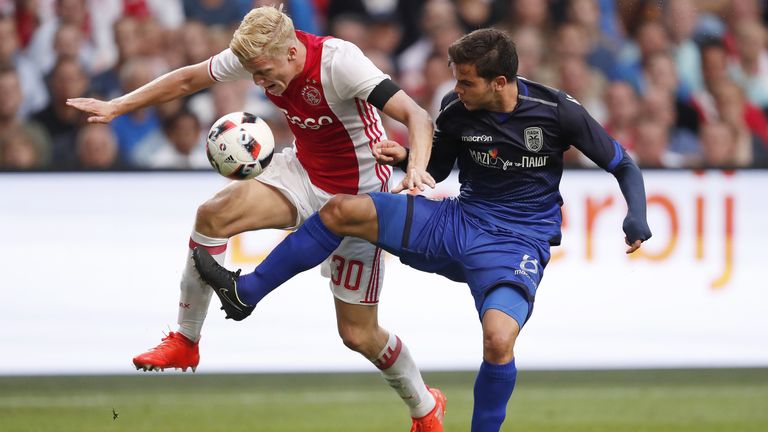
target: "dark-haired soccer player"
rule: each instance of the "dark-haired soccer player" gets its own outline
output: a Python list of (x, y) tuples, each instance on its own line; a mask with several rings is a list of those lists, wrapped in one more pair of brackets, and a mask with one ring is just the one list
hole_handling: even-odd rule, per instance
[[(228, 271), (209, 258), (204, 249), (195, 250), (193, 257), (201, 275), (215, 290), (228, 314), (256, 305), (269, 292), (294, 275), (321, 263), (347, 235), (367, 240), (400, 257), (402, 262), (420, 270), (436, 273), (469, 284), (483, 328), (483, 360), (474, 386), (475, 403), (472, 424), (472, 432), (499, 431), (517, 377), (513, 349), (518, 333), (531, 314), (536, 291), (550, 257), (549, 247), (561, 243), (561, 199), (558, 188), (563, 169), (563, 153), (571, 144), (616, 177), (629, 208), (623, 226), (630, 254), (652, 235), (646, 220), (645, 192), (641, 172), (621, 146), (568, 94), (516, 76), (517, 58), (514, 43), (505, 32), (483, 28), (461, 38), (449, 48), (450, 65), (457, 82), (455, 90), (444, 98), (436, 126), (428, 172), (438, 181), (445, 179), (458, 160), (461, 196), (437, 201), (418, 196), (374, 192), (367, 195), (338, 195), (330, 200), (297, 231), (286, 238), (252, 274), (242, 275)], [(391, 142), (381, 143), (376, 149), (378, 162), (402, 165), (407, 159), (407, 150)]]

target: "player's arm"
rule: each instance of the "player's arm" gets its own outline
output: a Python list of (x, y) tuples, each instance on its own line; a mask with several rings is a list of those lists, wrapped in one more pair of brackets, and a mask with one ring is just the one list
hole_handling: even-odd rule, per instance
[[(404, 189), (417, 188), (424, 191), (424, 185), (435, 187), (435, 181), (426, 169), (430, 158), (432, 134), (433, 130), (432, 121), (428, 113), (403, 91), (398, 89), (380, 109), (386, 114), (405, 125), (408, 129), (409, 135), (410, 151), (408, 157), (408, 166), (405, 179), (391, 191), (396, 193)], [(387, 78), (370, 94), (375, 97), (379, 88), (390, 85), (391, 81)], [(375, 106), (377, 104), (370, 102)]]
[(87, 121), (93, 123), (108, 123), (116, 117), (145, 107), (166, 102), (194, 93), (210, 86), (215, 82), (209, 73), (208, 68), (209, 59), (198, 64), (180, 68), (161, 76), (139, 88), (127, 94), (108, 101), (103, 101), (91, 98), (76, 98), (67, 100), (67, 105), (92, 114)]
[[(442, 181), (450, 174), (452, 170), (459, 152), (459, 147), (454, 140), (445, 138), (437, 129), (434, 134), (433, 145), (429, 162), (426, 170), (437, 184)], [(396, 141), (387, 140), (374, 145), (374, 151), (378, 153), (377, 161), (384, 164), (396, 166), (406, 173), (410, 163), (409, 158), (410, 150), (400, 145)]]
[(628, 207), (628, 211), (623, 223), (623, 229), (626, 235), (625, 240), (628, 245), (627, 253), (632, 253), (640, 247), (643, 241), (648, 240), (652, 235), (647, 222), (646, 197), (642, 174), (638, 166), (626, 152), (624, 148), (615, 140), (587, 113), (585, 109), (570, 97), (563, 97), (558, 107), (563, 135), (572, 138), (572, 144), (598, 165), (615, 176)]
[[(445, 108), (457, 97), (451, 92), (443, 98), (440, 113), (436, 120), (436, 126), (433, 132), (432, 145), (427, 171), (437, 182), (443, 181), (451, 172), (461, 149), (458, 142), (449, 131), (451, 122)], [(378, 148), (379, 157), (377, 157), (377, 161), (398, 167), (405, 172), (410, 165), (409, 150), (392, 141), (388, 141), (377, 144), (374, 148)]]

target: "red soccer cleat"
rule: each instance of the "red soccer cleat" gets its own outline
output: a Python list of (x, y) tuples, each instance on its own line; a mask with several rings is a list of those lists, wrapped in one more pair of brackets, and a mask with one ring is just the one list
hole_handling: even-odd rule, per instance
[(413, 422), (412, 427), (410, 432), (443, 432), (443, 424), (446, 406), (446, 398), (442, 391), (435, 388), (428, 389), (435, 399), (436, 404), (432, 411), (423, 417), (411, 419)]
[(179, 368), (186, 372), (187, 368), (191, 367), (193, 372), (195, 371), (199, 362), (199, 354), (198, 343), (191, 341), (180, 333), (174, 332), (170, 332), (167, 336), (163, 338), (161, 343), (148, 351), (133, 358), (133, 363), (137, 370), (142, 369), (145, 371), (149, 370), (162, 371), (166, 368)]

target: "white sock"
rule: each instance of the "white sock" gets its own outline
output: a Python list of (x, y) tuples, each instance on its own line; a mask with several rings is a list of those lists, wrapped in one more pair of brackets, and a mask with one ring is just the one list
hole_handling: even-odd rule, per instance
[(428, 414), (435, 407), (435, 400), (425, 384), (418, 369), (407, 348), (396, 335), (390, 332), (388, 342), (375, 359), (370, 359), (380, 370), (384, 378), (403, 400), (409, 408), (411, 417), (419, 418)]
[(228, 239), (207, 237), (193, 230), (189, 243), (189, 249), (180, 285), (180, 294), (178, 320), (178, 331), (191, 340), (195, 342), (199, 340), (202, 327), (207, 314), (213, 291), (202, 282), (194, 264), (191, 253), (194, 248), (200, 246), (205, 247), (218, 264), (223, 265), (225, 258)]

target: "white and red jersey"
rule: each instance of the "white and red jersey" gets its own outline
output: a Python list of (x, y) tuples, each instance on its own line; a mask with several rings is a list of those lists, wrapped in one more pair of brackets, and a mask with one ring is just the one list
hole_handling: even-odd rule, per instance
[[(295, 145), (297, 157), (307, 172), (312, 183), (326, 192), (353, 194), (387, 190), (391, 169), (376, 163), (371, 152), (372, 144), (386, 138), (381, 120), (376, 109), (366, 101), (372, 90), (388, 76), (381, 71), (353, 44), (336, 38), (316, 36), (296, 30), (296, 36), (306, 47), (307, 54), (303, 71), (291, 81), (281, 96), (264, 93), (284, 113), (295, 138)], [(244, 68), (229, 48), (209, 59), (209, 73), (214, 81), (231, 81), (241, 79), (252, 79), (252, 75)]]

